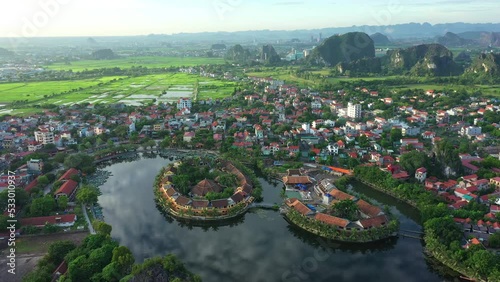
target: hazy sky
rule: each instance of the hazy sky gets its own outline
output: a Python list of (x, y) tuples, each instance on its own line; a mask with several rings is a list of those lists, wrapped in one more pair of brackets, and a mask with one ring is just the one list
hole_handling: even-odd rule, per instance
[(499, 22), (500, 0), (494, 0), (328, 0), (307, 0), (303, 1), (285, 0), (0, 0), (0, 37), (21, 36), (81, 36), (159, 34), (167, 34), (185, 32), (251, 30), (266, 29), (304, 29), (361, 25), (387, 25), (412, 22), (442, 23), (447, 22), (470, 22), (474, 23)]

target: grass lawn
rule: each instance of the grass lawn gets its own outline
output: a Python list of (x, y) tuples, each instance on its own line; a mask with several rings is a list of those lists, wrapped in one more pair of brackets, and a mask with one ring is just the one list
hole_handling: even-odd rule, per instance
[(74, 242), (78, 244), (88, 235), (88, 232), (74, 232), (70, 233), (59, 233), (47, 235), (41, 235), (26, 237), (21, 237), (16, 240), (16, 253), (21, 254), (30, 254), (47, 253), (49, 246), (53, 243), (57, 241), (64, 240), (69, 240)]
[(45, 66), (47, 68), (53, 70), (72, 70), (76, 72), (86, 70), (117, 67), (122, 68), (130, 68), (134, 66), (141, 66), (151, 68), (159, 68), (187, 66), (193, 66), (211, 64), (221, 64), (225, 63), (224, 58), (213, 58), (191, 57), (159, 57), (155, 56), (153, 57), (137, 57), (121, 58), (110, 60), (89, 60), (75, 61), (68, 64), (64, 63), (57, 63)]

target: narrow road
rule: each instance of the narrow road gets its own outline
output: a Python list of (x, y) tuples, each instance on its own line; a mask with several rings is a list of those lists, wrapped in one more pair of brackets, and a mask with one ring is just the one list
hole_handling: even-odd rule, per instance
[(91, 223), (87, 213), (86, 206), (83, 204), (81, 205), (84, 216), (88, 224), (89, 230), (91, 235), (92, 234), (96, 234), (96, 233)]

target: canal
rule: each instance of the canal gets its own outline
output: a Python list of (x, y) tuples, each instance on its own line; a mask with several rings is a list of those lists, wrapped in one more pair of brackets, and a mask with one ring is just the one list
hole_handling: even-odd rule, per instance
[[(100, 188), (102, 193), (99, 199), (105, 221), (113, 226), (112, 236), (132, 251), (137, 262), (142, 262), (145, 258), (173, 253), (179, 257), (191, 271), (201, 276), (204, 281), (212, 282), (221, 281), (362, 281), (441, 281), (450, 279), (437, 273), (427, 262), (423, 253), (423, 246), (421, 240), (406, 238), (395, 238), (381, 242), (366, 244), (343, 244), (318, 238), (289, 225), (278, 212), (270, 210), (252, 210), (240, 218), (217, 226), (196, 226), (174, 220), (160, 213), (155, 205), (152, 185), (155, 177), (161, 168), (171, 162), (167, 159), (151, 156), (147, 158), (139, 158), (132, 161), (111, 164), (103, 168), (113, 174)], [(417, 212), (409, 207), (395, 200), (361, 185), (356, 184), (353, 189), (370, 197), (374, 202), (388, 205), (401, 222), (401, 229), (421, 230)], [(272, 203), (281, 201), (280, 196), (281, 187), (260, 179), (264, 189), (265, 202)]]

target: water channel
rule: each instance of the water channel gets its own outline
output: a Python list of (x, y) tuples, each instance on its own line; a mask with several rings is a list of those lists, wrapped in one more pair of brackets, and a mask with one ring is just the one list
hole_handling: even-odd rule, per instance
[[(155, 205), (152, 184), (161, 167), (172, 162), (157, 155), (108, 165), (102, 168), (112, 173), (111, 177), (100, 187), (102, 194), (99, 198), (105, 221), (113, 226), (112, 236), (132, 251), (137, 262), (142, 262), (145, 258), (173, 253), (179, 257), (191, 271), (201, 276), (204, 282), (227, 281), (383, 281), (445, 281), (451, 278), (438, 274), (427, 261), (423, 253), (423, 243), (417, 239), (399, 237), (384, 241), (370, 244), (346, 244), (324, 240), (289, 225), (278, 212), (270, 210), (253, 210), (238, 219), (216, 226), (196, 226), (174, 220), (162, 214)], [(353, 189), (371, 198), (375, 203), (386, 204), (400, 220), (402, 229), (421, 230), (417, 211), (406, 205), (360, 184), (356, 184)], [(269, 203), (280, 202), (280, 184), (274, 185), (261, 178), (264, 189), (263, 193), (265, 201)]]

